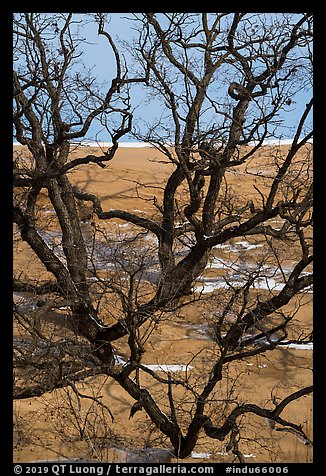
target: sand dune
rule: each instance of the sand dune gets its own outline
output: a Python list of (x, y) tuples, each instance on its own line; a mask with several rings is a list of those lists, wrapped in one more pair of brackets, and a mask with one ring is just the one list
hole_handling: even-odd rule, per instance
[[(88, 438), (78, 439), (77, 421), (70, 408), (66, 408), (69, 419), (64, 421), (62, 415), (63, 404), (67, 406), (67, 391), (60, 390), (35, 398), (15, 402), (16, 428), (20, 428), (15, 437), (14, 462), (23, 462), (62, 458), (85, 458), (130, 462), (176, 460), (164, 445), (166, 444), (152, 428), (148, 418), (142, 410), (129, 420), (130, 408), (134, 402), (124, 390), (104, 375), (84, 381), (79, 387), (83, 393), (102, 395), (101, 401), (107, 405), (114, 416), (114, 422), (109, 422), (97, 449), (92, 449)], [(103, 210), (120, 209), (155, 219), (159, 218), (156, 202), (161, 200), (164, 185), (173, 167), (158, 150), (147, 147), (121, 147), (105, 169), (92, 164), (77, 168), (69, 173), (69, 178), (79, 189), (101, 196)], [(164, 375), (168, 372), (187, 373), (198, 381), (205, 376), (207, 365), (216, 357), (217, 347), (211, 337), (212, 312), (206, 301), (196, 306), (189, 306), (184, 313), (161, 320), (159, 332), (153, 332), (146, 345), (143, 365)], [(300, 346), (285, 342), (277, 351), (236, 362), (228, 367), (229, 383), (232, 387), (232, 394), (240, 400), (270, 406), (273, 397), (279, 401), (285, 395), (302, 386), (312, 384), (312, 343)], [(273, 431), (261, 418), (250, 416), (241, 421), (242, 442), (246, 462), (312, 462), (312, 450), (293, 434)], [(233, 273), (233, 285), (242, 285), (235, 273), (242, 272), (241, 266), (254, 267), (264, 244), (252, 239), (240, 239), (235, 242), (218, 247), (206, 272), (197, 282), (195, 290), (204, 292), (207, 296), (213, 292), (218, 293), (226, 287), (225, 272)], [(25, 244), (17, 241), (14, 254), (14, 273), (33, 279), (47, 280), (50, 275)], [(192, 455), (184, 462), (232, 462), (234, 457), (225, 448), (226, 443), (208, 439), (202, 434)], [(96, 286), (101, 279), (105, 280), (114, 271), (118, 271), (111, 259), (112, 247), (99, 237), (92, 259), (99, 274), (89, 277)], [(297, 310), (293, 334), (288, 340), (301, 332), (308, 332), (312, 324), (312, 295), (307, 294), (287, 305), (286, 310)], [(50, 243), (57, 244), (56, 253), (62, 258), (61, 237), (52, 208), (44, 192), (38, 203), (46, 231), (43, 236)], [(257, 198), (258, 193), (253, 187), (262, 179), (258, 176), (246, 175), (242, 165), (237, 174), (228, 174), (229, 184), (243, 197)], [(304, 422), (305, 430), (312, 433), (312, 397), (306, 397), (288, 406), (285, 417)], [(155, 256), (156, 238), (150, 233), (140, 239), (147, 254), (148, 266), (143, 278), (152, 286), (158, 275), (158, 264)], [(109, 223), (94, 218), (96, 226), (112, 238), (111, 245), (135, 230), (134, 226), (119, 220)], [(269, 289), (279, 290), (282, 285), (282, 273), (271, 267), (268, 280), (257, 278), (256, 292), (265, 292)], [(68, 331), (64, 325), (57, 327), (53, 323), (65, 318), (65, 308), (44, 317), (62, 337)], [(15, 300), (30, 313), (34, 312), (35, 296), (24, 293), (16, 293)], [(162, 389), (149, 373), (142, 372), (142, 381), (160, 401)], [(83, 400), (79, 410), (80, 424), (88, 413), (92, 419), (91, 401)], [(117, 351), (122, 366), (128, 350), (126, 339), (117, 342)], [(177, 388), (175, 397), (182, 408), (188, 409), (182, 390)], [(284, 270), (290, 271), (293, 258), (289, 252), (284, 257)], [(101, 303), (104, 319), (110, 304), (108, 298), (104, 296)], [(217, 389), (217, 397), (224, 398), (226, 391), (222, 384)], [(92, 143), (87, 149), (89, 153), (101, 153)], [(79, 156), (84, 149), (78, 148), (71, 153), (72, 158)], [(258, 170), (261, 160), (250, 164), (251, 170)], [(238, 258), (240, 250), (243, 254), (241, 262)], [(85, 235), (90, 232), (86, 222)]]

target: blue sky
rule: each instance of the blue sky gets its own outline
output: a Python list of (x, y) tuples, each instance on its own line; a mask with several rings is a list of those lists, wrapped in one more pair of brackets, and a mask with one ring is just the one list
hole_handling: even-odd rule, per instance
[[(98, 36), (95, 24), (89, 24), (87, 28), (83, 33), (87, 36), (89, 43), (84, 45), (83, 50), (83, 60), (87, 66), (94, 66), (94, 71), (98, 79), (106, 81), (109, 86), (115, 72), (115, 63), (113, 54), (109, 47), (106, 39), (102, 36)], [(133, 85), (131, 92), (132, 98), (132, 107), (135, 107), (133, 124), (144, 119), (149, 121), (159, 115), (161, 111), (161, 101), (152, 98), (150, 102), (146, 100), (146, 94), (142, 85)], [(126, 20), (126, 16), (131, 17), (132, 13), (110, 13), (111, 20), (106, 29), (115, 41), (121, 40), (131, 42), (136, 33), (132, 30), (133, 22)], [(101, 128), (94, 122), (89, 132), (90, 140), (96, 134), (99, 141), (110, 141), (106, 131), (101, 132)], [(131, 136), (125, 135), (122, 140), (126, 142), (136, 140)], [(131, 58), (125, 50), (124, 54), (127, 60)]]
[[(91, 44), (84, 45), (84, 53), (83, 57), (86, 64), (90, 65), (94, 65), (94, 71), (99, 79), (108, 80), (110, 85), (112, 77), (112, 68), (114, 68), (114, 61), (113, 56), (108, 47), (106, 39), (97, 35), (96, 29), (95, 25), (90, 24), (84, 32)], [(145, 100), (144, 88), (140, 87), (133, 88), (132, 97), (134, 104), (139, 104), (134, 113), (134, 124), (139, 124), (143, 120), (148, 120), (148, 122), (160, 116), (162, 108), (162, 102), (152, 98), (150, 102)], [(126, 17), (133, 15), (126, 13), (110, 13), (111, 21), (107, 29), (115, 40), (122, 40), (131, 41), (135, 33), (132, 28), (134, 22), (126, 20)], [(289, 108), (290, 114), (285, 115), (290, 119), (290, 125), (296, 125), (302, 112), (304, 111), (305, 105), (310, 99), (312, 91), (307, 91), (303, 89), (297, 94), (294, 101)], [(106, 141), (110, 140), (106, 132), (100, 132), (97, 125), (93, 124), (89, 135), (92, 136), (97, 133), (98, 140)], [(124, 136), (123, 141), (131, 141), (136, 140), (131, 137)]]
[[(97, 27), (91, 20), (88, 25), (84, 26), (81, 32), (87, 40), (82, 46), (83, 53), (82, 60), (87, 67), (93, 67), (93, 73), (100, 82), (104, 82), (108, 89), (115, 74), (115, 66), (114, 57), (112, 51), (109, 47), (106, 38), (97, 34)], [(143, 86), (134, 85), (131, 90), (132, 108), (136, 107), (134, 111), (134, 125), (139, 126), (145, 121), (149, 123), (159, 118), (162, 113), (162, 101), (158, 98), (152, 97), (150, 101), (147, 100), (145, 90)], [(109, 24), (106, 28), (115, 41), (122, 40), (131, 42), (136, 33), (133, 29), (133, 21), (128, 21), (125, 17), (131, 17), (133, 13), (110, 13), (111, 20)], [(286, 115), (290, 120), (290, 125), (295, 126), (305, 107), (305, 104), (310, 100), (311, 92), (303, 89), (297, 94), (294, 102), (288, 108), (291, 113)], [(98, 122), (94, 121), (87, 135), (86, 139), (91, 140), (110, 141), (109, 135)], [(122, 137), (123, 142), (135, 140), (131, 135)], [(126, 59), (130, 61), (130, 56), (125, 51)], [(283, 139), (290, 138), (283, 136)], [(77, 19), (79, 14), (75, 14)]]

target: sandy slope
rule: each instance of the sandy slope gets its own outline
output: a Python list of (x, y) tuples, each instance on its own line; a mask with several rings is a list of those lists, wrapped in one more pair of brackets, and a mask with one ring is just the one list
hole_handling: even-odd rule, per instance
[[(133, 419), (128, 419), (133, 401), (123, 390), (107, 378), (96, 377), (79, 386), (83, 393), (102, 395), (102, 402), (108, 406), (114, 416), (114, 423), (108, 418), (106, 427), (95, 418), (91, 400), (82, 400), (79, 410), (68, 408), (67, 397), (63, 402), (64, 390), (56, 391), (38, 398), (15, 402), (15, 407), (18, 430), (15, 435), (15, 462), (53, 459), (60, 457), (80, 457), (116, 461), (162, 460), (170, 455), (143, 449), (150, 445), (160, 449), (165, 445), (159, 434), (155, 432), (144, 412), (138, 412)], [(162, 189), (173, 166), (164, 162), (164, 157), (153, 148), (119, 149), (114, 159), (103, 169), (95, 165), (80, 166), (70, 174), (70, 179), (81, 189), (102, 197), (103, 210), (120, 208), (145, 216), (155, 217), (159, 215), (155, 203), (162, 199)], [(271, 407), (271, 398), (279, 400), (301, 386), (310, 385), (312, 377), (312, 350), (285, 348), (230, 365), (226, 371), (228, 389), (224, 384), (218, 387), (216, 393), (217, 398), (226, 398), (226, 391), (242, 400)], [(192, 306), (178, 316), (168, 316), (162, 321), (159, 332), (154, 332), (146, 344), (144, 363), (150, 365), (164, 364), (189, 365), (189, 378), (199, 383), (217, 350), (206, 332), (212, 305), (209, 301), (196, 307)], [(260, 419), (246, 416), (240, 423), (243, 448), (247, 462), (310, 462), (312, 458), (311, 448), (305, 445), (294, 435), (272, 431), (267, 423)], [(240, 200), (258, 200), (259, 194), (253, 185), (259, 186), (262, 191), (267, 184), (269, 172), (272, 166), (270, 159), (271, 155), (269, 147), (262, 156), (249, 164), (246, 175), (244, 166), (240, 167), (237, 174), (228, 173), (228, 184)], [(19, 243), (14, 254), (14, 273), (22, 272), (29, 278), (46, 279), (50, 276), (24, 243)], [(226, 454), (225, 443), (210, 440), (202, 435), (192, 457), (187, 462), (225, 462), (234, 460), (230, 454)], [(312, 429), (311, 397), (305, 397), (289, 406), (284, 417), (304, 422), (304, 427), (309, 433)], [(305, 305), (298, 311), (293, 336), (311, 328), (312, 294), (301, 299)], [(57, 224), (47, 198), (44, 194), (39, 201), (39, 205), (43, 210), (48, 230), (56, 231)], [(160, 384), (144, 373), (143, 381), (164, 405)], [(235, 248), (226, 250), (215, 250), (215, 257), (227, 261), (237, 258), (236, 242)], [(183, 392), (177, 388), (175, 397), (179, 403), (178, 411), (189, 409), (190, 402), (184, 400)], [(77, 436), (80, 425), (86, 421), (87, 412), (93, 427), (87, 427), (82, 442)], [(104, 437), (96, 448), (91, 444), (92, 428)], [(133, 229), (121, 221), (115, 220), (120, 235)], [(214, 266), (206, 272), (206, 277), (216, 278), (222, 272)], [(122, 357), (126, 352), (126, 341), (122, 339), (117, 345), (117, 351)], [(93, 219), (96, 225), (106, 230), (112, 229), (112, 225)], [(104, 300), (101, 308), (104, 319), (110, 303)], [(28, 301), (33, 297), (19, 293), (15, 299)], [(291, 264), (291, 253), (284, 255), (284, 266)], [(252, 256), (256, 258), (261, 250), (257, 247), (250, 250)], [(65, 326), (55, 329), (63, 335), (66, 331)], [(257, 176), (257, 172), (263, 164), (263, 177)], [(299, 302), (293, 302), (287, 307), (294, 309)], [(256, 244), (255, 240), (246, 240), (247, 245)], [(71, 157), (77, 157), (80, 151), (76, 150)], [(152, 237), (147, 242), (156, 245)], [(58, 316), (55, 312), (53, 316), (55, 323)], [(97, 148), (88, 152), (97, 153)], [(135, 447), (141, 449), (135, 453)]]

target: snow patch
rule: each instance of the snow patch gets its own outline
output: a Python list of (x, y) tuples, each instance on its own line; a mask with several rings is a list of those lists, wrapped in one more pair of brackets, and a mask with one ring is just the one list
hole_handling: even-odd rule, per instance
[(254, 244), (250, 244), (249, 242), (245, 241), (238, 241), (233, 245), (228, 243), (226, 244), (220, 244), (213, 247), (214, 248), (216, 248), (231, 252), (235, 252), (244, 251), (255, 249), (261, 247), (265, 246), (264, 245), (260, 243)]
[(306, 343), (289, 343), (288, 345), (284, 346), (289, 349), (300, 350), (313, 350), (313, 342), (310, 342)]
[(212, 455), (211, 453), (199, 452), (192, 452), (191, 455), (192, 458), (197, 459), (207, 459), (211, 457)]
[(246, 241), (235, 242), (236, 249), (237, 248), (248, 250), (254, 249), (259, 247), (263, 247), (263, 244), (251, 244)]
[[(185, 372), (192, 369), (193, 367), (189, 365), (169, 364), (142, 364), (142, 365), (150, 370), (154, 371), (173, 372)], [(126, 365), (127, 363), (125, 359), (121, 356), (116, 354), (115, 359), (115, 363), (118, 364)]]
[(148, 365), (143, 365), (150, 370), (156, 371), (171, 372), (185, 372), (192, 369), (193, 367), (189, 365), (166, 364), (165, 364), (152, 364)]
[[(223, 278), (217, 279), (210, 279), (202, 278), (203, 283), (197, 284), (194, 288), (195, 292), (208, 293), (212, 292), (218, 289), (229, 289), (232, 285), (232, 287), (237, 288), (245, 285), (247, 280), (233, 280), (229, 278), (227, 283)], [(285, 285), (282, 283), (277, 283), (273, 278), (269, 278), (265, 277), (263, 278), (259, 278), (254, 281), (252, 285), (253, 288), (257, 289), (273, 291), (281, 291)]]

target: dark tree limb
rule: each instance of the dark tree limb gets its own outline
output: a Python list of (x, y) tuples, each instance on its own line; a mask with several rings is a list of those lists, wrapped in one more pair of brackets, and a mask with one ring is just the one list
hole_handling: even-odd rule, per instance
[(38, 295), (52, 293), (60, 294), (64, 291), (60, 288), (58, 282), (52, 281), (47, 281), (41, 284), (34, 284), (31, 282), (24, 282), (19, 279), (15, 278), (13, 280), (13, 291), (20, 292), (26, 292)]
[(280, 415), (287, 405), (301, 397), (312, 393), (314, 387), (310, 386), (309, 387), (305, 387), (293, 393), (285, 398), (276, 406), (274, 410), (269, 410), (254, 404), (242, 404), (233, 409), (230, 414), (226, 417), (225, 422), (219, 427), (212, 425), (211, 421), (208, 421), (203, 425), (206, 435), (211, 438), (223, 441), (228, 434), (232, 431), (236, 424), (236, 421), (239, 416), (244, 414), (251, 413), (265, 418), (279, 424), (283, 430), (293, 432), (298, 436), (303, 438), (308, 444), (312, 444), (311, 440), (306, 435), (301, 426), (283, 419)]

